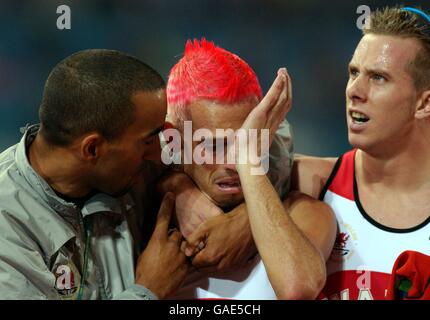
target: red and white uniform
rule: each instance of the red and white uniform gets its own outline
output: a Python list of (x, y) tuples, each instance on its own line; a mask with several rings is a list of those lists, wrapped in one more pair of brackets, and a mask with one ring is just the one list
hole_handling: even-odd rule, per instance
[[(372, 219), (365, 211), (360, 202), (355, 176), (355, 159), (356, 149), (348, 152), (339, 158), (321, 194), (320, 198), (330, 205), (335, 212), (338, 223), (338, 232), (335, 245), (327, 264), (327, 282), (319, 297), (321, 299), (361, 300), (370, 299), (384, 299), (389, 282), (389, 277), (396, 259), (401, 253), (407, 250), (413, 250), (430, 255), (430, 217), (422, 223), (412, 228), (404, 229), (396, 229), (384, 226)], [(384, 201), (383, 196), (380, 201)]]

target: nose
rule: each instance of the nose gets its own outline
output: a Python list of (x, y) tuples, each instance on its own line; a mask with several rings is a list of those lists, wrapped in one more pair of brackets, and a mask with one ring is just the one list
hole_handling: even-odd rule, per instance
[(223, 167), (231, 170), (236, 171), (236, 157), (235, 152), (236, 152), (235, 148), (235, 144), (230, 145), (228, 144), (227, 144), (226, 148), (227, 150), (225, 152), (224, 163)]
[(232, 171), (236, 171), (236, 165), (235, 163), (231, 164), (229, 163), (225, 163), (223, 166), (224, 168)]
[(352, 101), (353, 104), (359, 102), (364, 102), (367, 100), (368, 88), (368, 83), (363, 75), (360, 75), (355, 78), (350, 78), (347, 85), (346, 90), (346, 99)]

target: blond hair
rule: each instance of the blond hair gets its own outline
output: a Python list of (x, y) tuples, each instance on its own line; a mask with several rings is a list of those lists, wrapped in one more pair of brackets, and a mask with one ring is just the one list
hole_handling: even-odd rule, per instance
[(398, 6), (394, 7), (386, 7), (372, 12), (370, 19), (370, 23), (368, 27), (363, 29), (363, 35), (367, 34), (386, 35), (404, 38), (412, 38), (418, 40), (421, 45), (421, 49), (417, 53), (414, 59), (408, 64), (408, 69), (414, 81), (414, 84), (417, 90), (425, 90), (430, 88), (430, 22), (420, 15), (416, 13), (405, 10)]

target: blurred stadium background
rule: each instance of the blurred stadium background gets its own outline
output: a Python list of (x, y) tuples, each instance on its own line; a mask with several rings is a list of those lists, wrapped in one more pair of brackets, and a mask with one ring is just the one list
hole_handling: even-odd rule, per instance
[[(0, 0), (0, 151), (17, 142), (21, 135), (18, 128), (38, 121), (37, 113), (45, 80), (56, 63), (73, 52), (90, 48), (106, 48), (124, 51), (138, 57), (155, 68), (166, 78), (170, 69), (182, 54), (186, 39), (204, 37), (242, 57), (254, 68), (265, 92), (273, 81), (277, 68), (286, 65), (292, 77), (294, 90), (294, 104), (288, 118), (294, 129), (296, 152), (324, 156), (336, 156), (349, 148), (347, 137), (344, 111), (345, 103), (344, 92), (347, 79), (347, 65), (361, 34), (356, 26), (358, 6), (364, 4), (373, 9), (386, 5), (394, 5), (396, 1), (373, 1), (261, 0), (122, 0), (87, 1), (83, 0), (62, 1), (46, 0)], [(71, 30), (60, 30), (56, 29), (57, 7), (62, 4), (70, 6), (72, 21)], [(419, 5), (428, 10), (429, 1), (402, 1), (403, 5)]]

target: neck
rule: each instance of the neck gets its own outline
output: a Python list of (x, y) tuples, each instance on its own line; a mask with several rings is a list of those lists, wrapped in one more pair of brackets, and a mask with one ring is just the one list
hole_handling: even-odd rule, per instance
[(82, 174), (83, 170), (74, 162), (70, 152), (63, 148), (52, 147), (47, 144), (41, 136), (38, 134), (28, 150), (28, 158), (31, 166), (55, 191), (69, 198), (78, 198), (83, 197), (91, 192), (91, 188), (86, 184)]
[(356, 164), (356, 170), (358, 175), (366, 184), (379, 183), (386, 187), (401, 189), (411, 189), (416, 190), (425, 184), (429, 184), (428, 176), (430, 175), (430, 153), (429, 136), (422, 131), (410, 136), (407, 141), (396, 143), (386, 143), (380, 149), (379, 153), (361, 150), (357, 150)]

